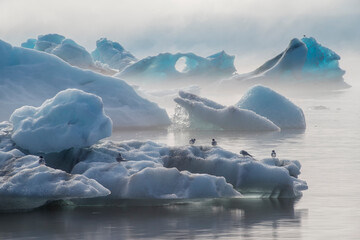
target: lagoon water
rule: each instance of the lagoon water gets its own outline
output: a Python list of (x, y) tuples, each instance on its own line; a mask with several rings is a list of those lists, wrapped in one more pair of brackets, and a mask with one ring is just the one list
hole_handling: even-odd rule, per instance
[(353, 87), (343, 91), (309, 97), (298, 96), (291, 99), (305, 111), (307, 126), (306, 131), (286, 131), (271, 133), (251, 133), (212, 131), (193, 131), (179, 132), (167, 131), (115, 132), (110, 140), (119, 141), (134, 139), (143, 140), (149, 139), (170, 145), (183, 145), (188, 143), (188, 139), (195, 137), (198, 145), (209, 145), (212, 138), (216, 139), (219, 146), (238, 153), (243, 148), (259, 159), (270, 156), (271, 150), (275, 149), (280, 159), (300, 160), (302, 166), (300, 178), (307, 181), (309, 188), (300, 199), (293, 200), (283, 199), (213, 199), (178, 202), (114, 202), (118, 206), (96, 207), (73, 207), (42, 209), (25, 213), (0, 213), (0, 239), (209, 239), (359, 239), (360, 231), (360, 87)]

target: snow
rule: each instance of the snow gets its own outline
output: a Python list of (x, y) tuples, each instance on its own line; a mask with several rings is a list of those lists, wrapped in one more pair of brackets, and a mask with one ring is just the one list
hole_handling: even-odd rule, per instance
[(131, 65), (118, 74), (118, 77), (137, 82), (153, 84), (171, 80), (185, 79), (189, 80), (195, 78), (205, 78), (208, 80), (226, 78), (236, 71), (234, 64), (234, 56), (230, 56), (223, 51), (222, 52), (212, 55), (206, 58), (198, 56), (193, 53), (179, 53), (175, 54), (167, 53), (162, 53), (156, 56), (151, 56), (143, 59)]
[(280, 127), (264, 117), (259, 115), (252, 111), (244, 109), (241, 109), (235, 106), (230, 106), (226, 107), (208, 99), (199, 97), (197, 95), (180, 91), (179, 96), (173, 100), (186, 110), (189, 116), (190, 127), (198, 129), (210, 128), (213, 129), (234, 130), (249, 131), (278, 131)]
[(12, 131), (11, 124), (3, 121), (0, 125), (0, 181), (0, 211), (8, 210), (25, 210), (35, 208), (43, 205), (50, 200), (100, 197), (108, 195), (111, 192), (94, 180), (81, 175), (70, 174), (63, 171), (39, 164), (39, 157), (34, 155), (27, 155), (15, 148), (10, 136)]
[(9, 120), (13, 125), (12, 140), (20, 147), (34, 153), (43, 152), (41, 153), (58, 152), (74, 147), (85, 147), (93, 145), (101, 139), (111, 136), (112, 130), (112, 123), (110, 118), (104, 113), (102, 100), (98, 96), (74, 89), (68, 89), (60, 92), (54, 97), (45, 101), (40, 107), (24, 106), (14, 111)]
[(253, 87), (247, 91), (241, 99), (236, 105), (238, 107), (242, 109), (247, 109), (253, 111), (258, 114), (268, 119), (274, 123), (282, 129), (287, 129), (291, 128), (295, 129), (302, 129), (306, 128), (305, 116), (301, 108), (297, 106), (288, 99), (271, 89), (260, 85)]
[(106, 64), (111, 68), (121, 71), (128, 66), (132, 64), (138, 60), (129, 52), (124, 49), (119, 43), (111, 41), (106, 38), (102, 38), (96, 41), (96, 48), (91, 54), (94, 60)]
[(1, 110), (0, 120), (8, 120), (10, 115), (15, 109), (25, 105), (39, 106), (45, 100), (54, 96), (60, 91), (70, 88), (76, 88), (101, 97), (103, 101), (106, 114), (112, 119), (115, 128), (144, 128), (158, 126), (166, 126), (170, 124), (170, 121), (165, 110), (159, 108), (156, 104), (141, 97), (135, 92), (133, 88), (120, 79), (109, 77), (89, 71), (86, 71), (69, 65), (57, 57), (42, 52), (24, 48), (14, 47), (0, 40), (0, 104)]
[[(263, 159), (264, 162), (253, 160), (225, 150), (219, 147), (201, 146), (191, 146), (169, 147), (165, 145), (160, 145), (150, 141), (144, 142), (134, 141), (118, 143), (108, 141), (103, 143), (92, 146), (89, 153), (74, 166), (72, 173), (81, 174), (94, 179), (112, 191), (111, 198), (166, 198), (170, 199), (185, 198), (218, 197), (239, 197), (240, 193), (253, 194), (263, 197), (296, 197), (301, 196), (301, 191), (307, 188), (306, 182), (297, 178), (300, 173), (301, 166), (298, 161), (271, 159)], [(115, 160), (119, 152), (126, 161), (119, 163)]]
[(267, 61), (257, 69), (247, 74), (238, 74), (228, 81), (223, 82), (229, 84), (236, 82), (247, 85), (264, 84), (276, 86), (277, 85), (308, 86), (314, 85), (323, 86), (322, 89), (327, 88), (346, 88), (350, 86), (344, 82), (343, 76), (346, 72), (339, 67), (340, 56), (338, 55), (330, 49), (323, 46), (316, 41), (315, 38), (309, 37), (310, 38), (305, 37), (300, 40), (296, 38), (292, 39), (287, 47), (284, 51), (273, 58)]
[[(12, 124), (8, 122), (1, 122), (0, 127), (0, 190), (0, 210), (30, 209), (44, 205), (48, 200), (103, 197), (111, 199), (168, 199), (213, 198), (252, 196), (267, 198), (295, 198), (302, 195), (302, 191), (307, 189), (307, 183), (299, 178), (301, 165), (297, 160), (270, 158), (259, 160), (243, 157), (238, 154), (225, 150), (220, 147), (202, 146), (179, 146), (171, 147), (150, 141), (132, 141), (120, 142), (104, 141), (86, 148), (74, 148), (57, 153), (45, 154), (46, 165), (40, 164), (38, 156), (29, 154), (13, 142), (11, 135), (14, 131)], [(120, 152), (124, 161), (119, 162), (116, 159)], [(103, 202), (101, 198), (97, 201)]]

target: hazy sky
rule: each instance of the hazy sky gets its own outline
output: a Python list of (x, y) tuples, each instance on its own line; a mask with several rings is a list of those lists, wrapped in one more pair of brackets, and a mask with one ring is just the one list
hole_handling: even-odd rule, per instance
[(247, 69), (246, 65), (256, 65), (285, 49), (290, 40), (295, 37), (314, 36), (318, 41), (339, 53), (360, 52), (360, 0), (276, 0), (272, 1), (268, 0), (259, 1), (253, 0), (166, 0), (104, 0), (100, 1), (86, 0), (0, 0), (0, 39), (7, 41), (15, 45), (19, 45), (28, 38), (33, 38), (40, 34), (53, 33), (58, 33), (74, 40), (91, 51), (95, 48), (95, 41), (101, 37), (106, 37), (112, 40), (117, 41), (139, 58), (149, 55), (155, 55), (160, 52), (194, 52), (199, 55), (205, 56), (223, 50), (237, 57), (237, 64)]

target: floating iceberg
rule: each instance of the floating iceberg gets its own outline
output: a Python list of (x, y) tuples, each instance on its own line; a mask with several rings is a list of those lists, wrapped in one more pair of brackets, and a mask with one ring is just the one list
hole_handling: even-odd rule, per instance
[(155, 104), (141, 97), (127, 84), (123, 81), (117, 78), (108, 77), (92, 72), (73, 67), (56, 57), (42, 52), (24, 48), (14, 47), (0, 40), (0, 105), (2, 110), (0, 120), (7, 120), (12, 112), (16, 109), (24, 105), (28, 105), (39, 106), (44, 100), (52, 97), (62, 90), (69, 88), (76, 88), (101, 97), (103, 101), (106, 114), (111, 117), (115, 128), (127, 128), (163, 126), (169, 125), (170, 121), (165, 110), (161, 109)]
[(119, 43), (108, 40), (106, 38), (102, 38), (96, 41), (96, 48), (91, 54), (94, 60), (106, 64), (111, 68), (121, 71), (128, 66), (132, 64), (138, 60), (129, 52), (124, 49)]
[(4, 122), (0, 124), (0, 170), (0, 211), (7, 210), (23, 210), (35, 208), (44, 205), (47, 201), (52, 200), (82, 198), (91, 198), (109, 195), (111, 192), (94, 180), (81, 175), (70, 174), (60, 170), (49, 167), (39, 163), (39, 157), (32, 155), (26, 155), (17, 149), (10, 138), (11, 126), (12, 125)]
[(275, 124), (282, 129), (292, 128), (293, 129), (302, 129), (306, 128), (305, 116), (301, 108), (297, 106), (288, 99), (269, 88), (259, 85), (248, 90), (241, 99), (236, 105), (238, 107), (242, 109), (247, 109), (252, 111), (270, 120)]
[[(108, 141), (94, 146), (87, 150), (87, 154), (78, 154), (84, 157), (73, 167), (72, 174), (82, 174), (97, 181), (110, 190), (113, 194), (108, 197), (119, 198), (165, 198), (169, 199), (186, 198), (221, 197), (240, 197), (239, 191), (246, 194), (255, 194), (261, 197), (301, 197), (301, 191), (307, 189), (307, 183), (297, 178), (300, 173), (301, 166), (298, 161), (271, 159), (266, 159), (259, 161), (243, 157), (220, 148), (197, 146), (169, 147), (151, 142), (142, 142), (136, 141), (117, 143)], [(118, 163), (115, 159), (120, 152), (125, 161)]]
[(116, 72), (111, 69), (95, 63), (92, 58), (89, 52), (84, 48), (71, 39), (67, 39), (63, 36), (58, 34), (48, 34), (46, 35), (41, 35), (36, 39), (29, 39), (24, 43), (21, 44), (22, 47), (27, 48), (33, 49), (55, 55), (67, 62), (73, 66), (76, 66), (81, 68), (88, 69), (105, 74), (111, 75)]
[(247, 85), (259, 84), (294, 86), (307, 86), (320, 85), (326, 88), (346, 88), (350, 86), (344, 82), (343, 77), (345, 71), (340, 68), (339, 65), (340, 56), (328, 48), (321, 45), (313, 38), (304, 37), (300, 40), (296, 38), (292, 39), (288, 47), (280, 54), (264, 63), (263, 65), (250, 73), (237, 75), (229, 80), (224, 82), (228, 84), (241, 83)]
[(250, 131), (277, 131), (281, 129), (268, 119), (255, 113), (255, 112), (245, 109), (241, 109), (235, 106), (231, 106), (227, 107), (219, 104), (208, 99), (199, 97), (193, 94), (180, 91), (179, 96), (173, 100), (186, 110), (189, 117), (189, 124), (191, 128), (203, 129), (204, 128), (216, 129)]
[(88, 198), (100, 197), (96, 201), (102, 202), (107, 199), (173, 199), (196, 198), (240, 197), (244, 195), (248, 195), (266, 198), (295, 198), (302, 195), (301, 191), (308, 189), (305, 181), (298, 179), (301, 167), (299, 161), (285, 160), (274, 158), (257, 161), (251, 158), (243, 157), (218, 147), (200, 146), (190, 146), (170, 147), (149, 141), (144, 142), (136, 141), (117, 143), (105, 141), (86, 148), (73, 148), (57, 153), (45, 154), (46, 165), (42, 164), (37, 156), (24, 154), (12, 140), (10, 135), (13, 133), (12, 124), (4, 122), (0, 124), (0, 188), (0, 210), (19, 209), (29, 209), (44, 205), (48, 200), (85, 198), (85, 204)]
[(150, 84), (160, 83), (167, 80), (188, 79), (195, 78), (218, 79), (226, 78), (232, 75), (236, 70), (234, 66), (234, 56), (230, 56), (223, 51), (222, 52), (212, 55), (206, 58), (201, 57), (191, 53), (176, 53), (178, 54), (163, 53), (156, 56), (148, 57), (137, 62), (131, 65), (118, 74), (119, 77), (128, 80), (133, 80), (144, 83), (152, 83)]
[(74, 147), (85, 147), (93, 145), (101, 139), (111, 136), (112, 130), (112, 122), (104, 113), (102, 100), (98, 96), (74, 89), (68, 89), (58, 93), (54, 98), (47, 100), (39, 107), (24, 106), (14, 111), (9, 120), (13, 125), (12, 140), (20, 147), (34, 153), (43, 152), (41, 153), (58, 152)]

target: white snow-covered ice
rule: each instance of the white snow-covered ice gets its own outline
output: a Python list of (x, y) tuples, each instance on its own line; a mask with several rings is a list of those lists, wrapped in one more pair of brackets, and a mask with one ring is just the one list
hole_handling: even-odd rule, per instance
[(253, 87), (247, 91), (244, 95), (236, 105), (238, 107), (242, 109), (247, 109), (253, 111), (258, 114), (270, 120), (282, 129), (302, 129), (306, 128), (306, 123), (304, 114), (301, 108), (297, 106), (288, 99), (280, 94), (269, 88), (259, 85)]
[(52, 200), (80, 198), (91, 198), (109, 195), (110, 191), (94, 180), (81, 175), (70, 174), (60, 170), (49, 167), (39, 163), (39, 157), (34, 155), (27, 155), (16, 148), (10, 137), (12, 130), (12, 124), (3, 121), (0, 125), (0, 207), (0, 211), (7, 210), (25, 210), (35, 208), (44, 205), (47, 201)]
[[(218, 147), (202, 146), (191, 146), (169, 147), (165, 145), (160, 145), (150, 141), (145, 142), (135, 141), (116, 143), (109, 141), (92, 146), (86, 157), (73, 167), (72, 173), (81, 174), (94, 179), (112, 191), (112, 198), (166, 198), (170, 199), (185, 198), (220, 197), (238, 197), (242, 193), (256, 195), (262, 197), (296, 197), (301, 196), (301, 191), (307, 188), (306, 182), (297, 178), (300, 173), (301, 166), (298, 161), (271, 159), (266, 159), (258, 161), (230, 152)], [(119, 163), (115, 160), (119, 152), (126, 161)]]
[(112, 123), (110, 118), (105, 115), (101, 98), (93, 94), (86, 93), (80, 90), (74, 89), (68, 89), (58, 93), (55, 97), (46, 100), (40, 107), (24, 106), (14, 111), (9, 120), (13, 125), (12, 140), (20, 147), (34, 153), (43, 152), (41, 153), (58, 152), (74, 147), (85, 147), (93, 145), (101, 139), (111, 136), (112, 130)]
[(84, 70), (71, 66), (57, 57), (46, 53), (29, 49), (18, 47), (13, 47), (9, 44), (0, 40), (0, 105), (1, 109), (0, 120), (8, 120), (12, 112), (16, 109), (25, 105), (40, 106), (44, 100), (51, 98), (59, 92), (68, 88), (76, 88), (100, 96), (103, 101), (106, 114), (111, 117), (115, 128), (146, 128), (151, 127), (166, 126), (170, 124), (169, 118), (165, 110), (158, 107), (158, 105), (141, 97), (125, 82), (117, 78), (108, 77), (91, 71)]
[(259, 115), (252, 111), (245, 109), (241, 109), (235, 106), (229, 106), (227, 107), (205, 98), (198, 97), (197, 95), (181, 91), (179, 92), (179, 96), (173, 100), (186, 110), (189, 117), (189, 127), (197, 129), (204, 129), (208, 128), (213, 129), (234, 130), (249, 131), (277, 131), (281, 129), (278, 126), (264, 117)]

